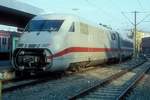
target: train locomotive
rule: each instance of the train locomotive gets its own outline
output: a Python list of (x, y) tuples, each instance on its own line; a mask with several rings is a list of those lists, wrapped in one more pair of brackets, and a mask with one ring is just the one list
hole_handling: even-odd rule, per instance
[(88, 66), (100, 64), (106, 62), (111, 59), (117, 59), (124, 58), (132, 56), (133, 50), (133, 41), (128, 39), (123, 39), (120, 35), (120, 34), (116, 32), (101, 26), (93, 24), (89, 22), (84, 20), (77, 16), (66, 14), (47, 14), (43, 15), (40, 15), (33, 18), (27, 25), (25, 29), (24, 34), (20, 37), (19, 42), (16, 49), (14, 50), (12, 59), (12, 63), (16, 71), (27, 71), (31, 72), (42, 71), (61, 71), (69, 69), (71, 69), (76, 66), (82, 66), (86, 67)]

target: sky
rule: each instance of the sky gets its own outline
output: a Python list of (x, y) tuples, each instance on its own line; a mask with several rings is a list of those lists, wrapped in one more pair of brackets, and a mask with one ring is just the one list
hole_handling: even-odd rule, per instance
[(150, 0), (17, 0), (17, 1), (29, 4), (36, 7), (40, 8), (44, 10), (43, 14), (48, 13), (68, 13), (75, 14), (81, 17), (94, 22), (95, 23), (101, 23), (107, 25), (111, 27), (115, 30), (122, 31), (127, 31), (134, 27), (133, 22), (134, 24), (134, 13), (131, 12), (138, 11), (137, 16), (137, 23), (140, 23), (137, 25), (138, 29), (139, 30), (146, 31), (150, 32), (150, 27), (149, 29), (150, 24), (149, 20), (150, 22), (150, 8), (149, 3), (150, 5)]

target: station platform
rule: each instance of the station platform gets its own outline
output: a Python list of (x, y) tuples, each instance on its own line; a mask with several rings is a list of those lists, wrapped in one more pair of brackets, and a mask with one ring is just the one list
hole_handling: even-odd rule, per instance
[(6, 71), (7, 70), (11, 70), (12, 69), (11, 62), (8, 60), (3, 60), (5, 61), (0, 61), (0, 72)]
[(2, 60), (4, 61), (0, 60), (0, 79), (4, 80), (8, 80), (14, 78), (15, 76), (14, 77), (14, 72), (10, 61), (8, 60), (4, 60), (6, 61)]

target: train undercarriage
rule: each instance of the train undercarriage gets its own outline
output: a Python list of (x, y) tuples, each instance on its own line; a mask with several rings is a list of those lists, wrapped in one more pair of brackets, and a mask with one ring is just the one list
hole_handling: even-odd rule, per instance
[(14, 66), (17, 71), (21, 71), (25, 70), (28, 71), (26, 70), (33, 71), (44, 71), (48, 69), (50, 66), (51, 68), (52, 62), (52, 56), (51, 52), (46, 49), (26, 49), (22, 48), (24, 49), (16, 49), (13, 54), (13, 62)]

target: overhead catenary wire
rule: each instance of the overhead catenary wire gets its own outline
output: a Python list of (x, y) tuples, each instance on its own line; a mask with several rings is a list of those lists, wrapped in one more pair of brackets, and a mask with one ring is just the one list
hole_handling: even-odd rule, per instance
[(88, 0), (85, 0), (86, 3), (94, 8), (95, 8), (99, 11), (100, 9), (107, 17), (109, 14), (107, 12), (102, 9), (97, 7), (98, 6), (92, 3)]
[[(124, 14), (127, 13), (135, 13), (136, 12), (137, 13), (149, 13), (147, 12), (138, 12), (137, 11), (133, 12), (121, 12), (124, 17), (133, 25), (135, 24)], [(148, 14), (142, 19), (138, 22), (137, 23), (136, 25), (139, 25), (141, 23), (150, 16), (150, 11), (149, 14)]]
[[(118, 20), (117, 17), (115, 17), (113, 16), (106, 11), (96, 5), (96, 4), (89, 0), (85, 0), (86, 4), (87, 3), (94, 8), (97, 9), (98, 13), (100, 14), (97, 14), (100, 16), (107, 16), (110, 20), (114, 20), (114, 19)], [(132, 12), (125, 12), (124, 9), (113, 0), (108, 1), (112, 3), (111, 4), (115, 5), (116, 9), (120, 10), (122, 12), (120, 13), (126, 20), (126, 21), (132, 25), (134, 25), (134, 22), (132, 22), (131, 18), (126, 15), (126, 13), (134, 13)], [(150, 16), (149, 14), (147, 15), (141, 20), (137, 22), (137, 25), (141, 23)], [(137, 0), (137, 2), (138, 6), (142, 9), (144, 9), (144, 8), (140, 0)], [(135, 12), (138, 13), (150, 13), (150, 12)], [(102, 12), (104, 14), (102, 15), (99, 13), (99, 12)], [(111, 15), (111, 17), (109, 16)]]
[(144, 10), (144, 8), (141, 3), (140, 0), (137, 0), (138, 3), (141, 9)]
[(143, 21), (148, 18), (150, 15), (150, 14), (149, 14), (145, 16), (142, 20), (137, 23), (137, 25), (141, 23), (141, 22), (145, 22)]
[(126, 16), (124, 12), (121, 12), (122, 15), (133, 25), (135, 24)]
[[(110, 0), (115, 5), (115, 7), (117, 7), (117, 9), (120, 9), (121, 10), (121, 13), (123, 17), (126, 18), (128, 20), (128, 22), (130, 22), (130, 24), (134, 25), (134, 23), (128, 18), (125, 13), (131, 13), (131, 12), (122, 12), (123, 11), (122, 7), (119, 6), (117, 3), (112, 0)], [(144, 8), (140, 0), (137, 0), (137, 1), (141, 9), (144, 10)], [(149, 17), (150, 15), (149, 14), (144, 17), (143, 19), (138, 22), (137, 25), (144, 21), (147, 17)], [(150, 12), (137, 12), (137, 13), (150, 13)], [(133, 12), (132, 12), (133, 13)]]
[(99, 14), (101, 13), (99, 13), (100, 11), (107, 17), (108, 17), (111, 21), (117, 18), (113, 16), (110, 17), (111, 14), (110, 14), (102, 9), (102, 8), (97, 7), (97, 5), (95, 5), (95, 4), (90, 2), (89, 0), (85, 0), (86, 3), (92, 7), (96, 9), (97, 9), (98, 12), (97, 12), (99, 16), (103, 16)]
[[(129, 22), (133, 25), (135, 24), (125, 15), (125, 12), (122, 12), (123, 10), (119, 5), (112, 0), (109, 0), (114, 4), (116, 5), (114, 6), (121, 10), (121, 12), (122, 16), (126, 18), (128, 21)], [(138, 2), (141, 7), (142, 8), (143, 8), (140, 1), (138, 0)], [(142, 13), (146, 13), (144, 12), (139, 12)], [(126, 12), (129, 13), (131, 12)]]
[[(127, 19), (125, 22), (125, 23), (129, 23), (133, 25), (134, 23), (127, 17), (123, 11), (125, 10), (119, 5), (118, 4), (118, 3), (112, 0), (107, 0), (111, 2), (112, 5), (113, 3), (113, 5), (118, 11), (119, 9), (121, 13), (119, 13), (120, 15)], [(114, 5), (115, 5), (116, 6), (114, 6)], [(121, 25), (122, 25), (122, 24), (121, 23)]]

